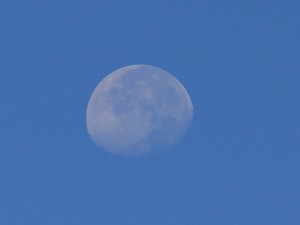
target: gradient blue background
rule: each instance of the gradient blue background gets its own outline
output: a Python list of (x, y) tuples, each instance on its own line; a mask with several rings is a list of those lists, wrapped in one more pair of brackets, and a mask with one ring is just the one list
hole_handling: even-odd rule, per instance
[[(2, 0), (0, 6), (0, 225), (190, 225), (300, 225), (300, 172), (299, 117), (300, 79), (300, 0), (247, 1), (233, 0), (227, 1), (205, 0), (118, 1), (114, 0), (86, 1), (22, 1)], [(106, 153), (93, 144), (86, 131), (85, 112), (90, 95), (100, 80), (117, 68), (132, 64), (148, 64), (163, 68), (174, 75), (185, 85), (193, 101), (195, 111), (193, 125), (185, 138), (172, 149), (164, 154), (135, 159), (123, 159)]]

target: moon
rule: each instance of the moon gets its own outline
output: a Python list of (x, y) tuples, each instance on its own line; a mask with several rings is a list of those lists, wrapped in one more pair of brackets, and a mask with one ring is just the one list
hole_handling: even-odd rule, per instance
[(152, 153), (164, 151), (168, 149), (178, 141), (186, 132), (190, 126), (193, 115), (193, 107), (192, 102), (188, 93), (182, 84), (173, 76), (169, 73), (159, 68), (148, 65), (130, 65), (119, 69), (106, 76), (97, 86), (90, 97), (87, 108), (86, 117), (87, 129), (90, 137), (101, 149), (120, 156), (140, 156)]

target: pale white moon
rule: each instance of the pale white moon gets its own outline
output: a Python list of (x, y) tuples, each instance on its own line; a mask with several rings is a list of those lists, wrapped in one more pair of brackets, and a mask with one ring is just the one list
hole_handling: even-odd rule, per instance
[(110, 152), (118, 155), (135, 156), (166, 150), (182, 137), (189, 127), (193, 116), (193, 107), (192, 102), (187, 92), (181, 83), (177, 79), (167, 72), (159, 68), (147, 65), (131, 65), (119, 69), (111, 73), (100, 82), (93, 92), (88, 104), (86, 118), (88, 132), (92, 140), (103, 149)]

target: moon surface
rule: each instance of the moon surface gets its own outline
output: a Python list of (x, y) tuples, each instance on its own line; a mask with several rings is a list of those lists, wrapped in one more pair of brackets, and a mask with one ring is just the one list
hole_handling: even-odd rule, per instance
[(139, 156), (151, 153), (163, 151), (169, 148), (181, 138), (188, 129), (191, 123), (193, 115), (193, 107), (192, 102), (187, 92), (181, 83), (169, 73), (157, 67), (146, 65), (131, 65), (119, 69), (106, 76), (96, 87), (91, 96), (87, 107), (86, 120), (88, 133), (93, 141), (100, 147), (108, 152), (122, 156)]

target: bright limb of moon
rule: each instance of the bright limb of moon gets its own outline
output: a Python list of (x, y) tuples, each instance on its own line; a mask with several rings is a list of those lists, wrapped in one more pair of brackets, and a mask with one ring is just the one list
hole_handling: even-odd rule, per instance
[(87, 128), (89, 135), (94, 142), (103, 149), (114, 154), (128, 156), (137, 156), (160, 151), (168, 149), (181, 138), (188, 129), (192, 120), (193, 114), (193, 105), (188, 93), (181, 83), (169, 73), (159, 68), (147, 65), (131, 65), (119, 69), (106, 76), (98, 85), (93, 92), (88, 104), (86, 116)]

